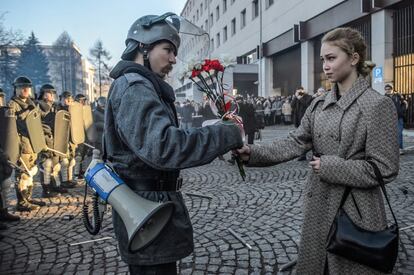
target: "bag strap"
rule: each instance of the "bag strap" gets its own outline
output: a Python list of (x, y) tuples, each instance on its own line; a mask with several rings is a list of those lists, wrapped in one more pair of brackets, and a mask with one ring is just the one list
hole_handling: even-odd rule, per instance
[(391, 206), (388, 196), (386, 192), (385, 185), (382, 175), (377, 165), (373, 162), (369, 160), (368, 162), (373, 168), (378, 181), (380, 184), (381, 189), (383, 193), (389, 207), (395, 223), (398, 229), (398, 223)]
[[(380, 184), (380, 185), (382, 192), (391, 211), (395, 224), (397, 227), (398, 229), (398, 223), (393, 211), (386, 192), (385, 185), (383, 178), (379, 169), (375, 163), (371, 161), (368, 161), (369, 164), (373, 167), (377, 180)], [(340, 208), (342, 208), (347, 198), (350, 193), (352, 188), (350, 187), (346, 187), (339, 206), (338, 210), (338, 212)]]

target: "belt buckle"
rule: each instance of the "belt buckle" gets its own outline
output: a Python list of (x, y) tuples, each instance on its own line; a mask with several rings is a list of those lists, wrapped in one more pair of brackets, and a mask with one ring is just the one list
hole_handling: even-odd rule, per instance
[(178, 179), (177, 177), (176, 184), (176, 190), (175, 190), (176, 192), (180, 190), (182, 186), (183, 180), (182, 176), (181, 178), (180, 176)]

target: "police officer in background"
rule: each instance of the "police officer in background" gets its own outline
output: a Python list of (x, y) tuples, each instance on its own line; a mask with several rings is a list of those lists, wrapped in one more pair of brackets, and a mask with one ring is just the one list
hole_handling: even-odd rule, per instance
[(6, 104), (6, 95), (3, 90), (4, 89), (0, 88), (0, 107), (3, 106), (7, 105)]
[[(38, 105), (41, 112), (42, 126), (48, 148), (54, 148), (54, 132), (55, 116), (57, 111), (57, 107), (55, 103), (56, 95), (56, 90), (52, 84), (45, 84), (41, 87), (38, 99)], [(42, 193), (42, 197), (47, 198), (56, 196), (60, 193), (67, 193), (67, 190), (56, 184), (56, 178), (58, 178), (61, 167), (60, 168), (59, 157), (50, 151), (42, 151), (39, 155), (38, 160), (39, 164), (42, 168), (41, 173), (41, 184), (43, 189)], [(59, 179), (57, 181), (60, 182)]]
[[(9, 165), (7, 161), (7, 157), (0, 148), (0, 230), (4, 230), (8, 228), (6, 225), (1, 223), (1, 222), (5, 221), (9, 222), (10, 221), (19, 221), (20, 217), (8, 213), (6, 206), (5, 207), (6, 197), (5, 186), (3, 186), (5, 183), (7, 179), (9, 179), (12, 173), (12, 169), (10, 165)], [(0, 241), (4, 236), (0, 235)]]
[[(20, 217), (12, 214), (8, 212), (7, 203), (7, 192), (9, 188), (12, 183), (10, 177), (12, 172), (12, 168), (10, 166), (7, 162), (7, 156), (3, 154), (1, 147), (0, 149), (0, 222), (20, 221)], [(6, 104), (6, 95), (0, 87), (0, 107), (4, 107)], [(8, 227), (0, 223), (0, 230)], [(1, 240), (1, 235), (0, 238)]]
[(106, 103), (106, 98), (101, 96), (97, 99), (96, 103), (97, 103), (96, 107), (93, 112), (93, 119), (97, 137), (95, 142), (94, 147), (103, 152), (102, 147), (102, 140), (104, 125), (104, 114)]
[[(77, 183), (73, 179), (73, 168), (75, 165), (75, 157), (76, 145), (69, 141), (68, 151), (67, 153), (67, 157), (61, 157), (60, 166), (61, 164), (61, 186), (64, 188), (72, 188), (76, 187)], [(69, 106), (73, 104), (74, 100), (71, 92), (65, 90), (61, 95), (59, 110), (69, 111)]]
[(128, 236), (123, 222), (117, 212), (113, 210), (114, 229), (119, 245), (121, 257), (129, 266), (130, 274), (177, 274), (176, 262), (190, 254), (194, 249), (192, 225), (180, 189), (181, 185), (180, 170), (209, 163), (218, 156), (243, 145), (240, 129), (229, 116), (229, 121), (210, 126), (185, 130), (179, 128), (174, 102), (175, 96), (172, 87), (163, 80), (173, 67), (180, 44), (178, 28), (188, 21), (182, 21), (177, 24), (177, 20), (185, 20), (171, 13), (160, 16), (149, 15), (139, 18), (131, 27), (126, 38), (126, 48), (119, 63), (115, 66), (110, 75), (114, 80), (110, 90), (105, 114), (104, 137), (104, 147), (107, 153), (107, 159), (112, 163), (115, 170), (131, 189), (141, 196), (150, 200), (159, 202), (172, 201), (175, 207), (171, 219), (158, 237), (148, 246), (135, 253), (130, 253), (127, 248)]
[(29, 211), (36, 210), (41, 206), (47, 205), (43, 202), (32, 198), (33, 186), (33, 176), (36, 175), (38, 170), (35, 162), (37, 158), (37, 154), (33, 150), (25, 120), (30, 111), (37, 107), (31, 98), (32, 88), (32, 84), (31, 80), (23, 76), (19, 76), (13, 81), (14, 91), (14, 95), (9, 102), (8, 105), (16, 117), (17, 129), (20, 139), (20, 159), (18, 164), (21, 169), (16, 169), (15, 174), (17, 183), (16, 188), (17, 204), (16, 209), (19, 211)]
[[(74, 172), (74, 176), (77, 180), (81, 180), (83, 177), (84, 172), (83, 168), (87, 168), (83, 166), (83, 163), (88, 153), (89, 149), (86, 145), (82, 144), (78, 144), (76, 147), (75, 156), (75, 162), (74, 169), (73, 174)], [(88, 102), (87, 97), (83, 94), (77, 94), (75, 97), (75, 101), (79, 103), (83, 106), (88, 104)]]

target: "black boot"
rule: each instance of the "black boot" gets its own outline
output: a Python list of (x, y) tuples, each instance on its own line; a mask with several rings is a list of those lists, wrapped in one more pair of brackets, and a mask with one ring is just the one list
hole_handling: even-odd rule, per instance
[(0, 209), (0, 221), (9, 222), (11, 222), (20, 221), (20, 217), (16, 215), (14, 215), (8, 212), (9, 211), (5, 208), (6, 209)]
[(20, 212), (30, 212), (34, 210), (38, 210), (40, 207), (37, 205), (32, 204), (28, 201), (26, 200), (27, 196), (27, 190), (16, 190), (17, 201), (16, 210)]
[(7, 230), (8, 228), (8, 226), (4, 224), (0, 223), (0, 230)]
[(51, 190), (51, 186), (49, 185), (42, 184), (42, 198), (50, 198), (59, 196), (59, 193), (54, 192)]
[(3, 208), (4, 204), (5, 205), (2, 197), (0, 192), (0, 221), (8, 222), (19, 221), (20, 219), (20, 217), (9, 213), (8, 212), (7, 208)]
[(68, 180), (70, 181), (65, 181), (61, 183), (61, 185), (62, 187), (70, 189), (73, 188), (77, 187), (77, 182), (72, 180)]
[(41, 207), (46, 206), (46, 203), (40, 200), (39, 200), (32, 198), (33, 188), (33, 186), (30, 186), (28, 189), (27, 196), (26, 198), (29, 203), (40, 206)]
[(58, 186), (54, 178), (51, 179), (50, 191), (57, 193), (63, 194), (64, 193), (68, 193), (68, 190), (60, 186)]

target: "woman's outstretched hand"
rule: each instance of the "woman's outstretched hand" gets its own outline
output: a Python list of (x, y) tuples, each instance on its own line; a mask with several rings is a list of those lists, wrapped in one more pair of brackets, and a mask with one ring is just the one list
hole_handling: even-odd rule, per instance
[(248, 145), (244, 145), (243, 147), (239, 149), (233, 150), (233, 154), (238, 156), (244, 161), (248, 161), (250, 159), (250, 155), (251, 151), (249, 146)]

